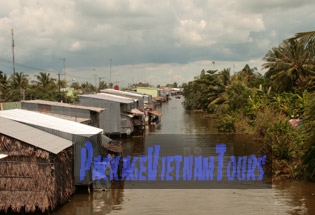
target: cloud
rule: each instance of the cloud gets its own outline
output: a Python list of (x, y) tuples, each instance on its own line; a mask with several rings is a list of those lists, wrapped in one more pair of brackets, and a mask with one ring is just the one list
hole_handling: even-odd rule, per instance
[[(188, 65), (193, 65), (197, 62), (210, 61), (247, 62), (253, 59), (261, 59), (269, 49), (280, 44), (285, 39), (299, 32), (313, 30), (313, 22), (315, 18), (313, 11), (315, 4), (312, 0), (290, 1), (280, 0), (252, 1), (248, 0), (204, 1), (184, 0), (162, 1), (154, 1), (96, 0), (92, 2), (85, 0), (66, 0), (44, 1), (34, 0), (22, 1), (14, 0), (7, 2), (0, 0), (1, 5), (0, 12), (0, 58), (7, 59), (12, 59), (11, 34), (11, 29), (14, 29), (16, 61), (22, 64), (57, 71), (62, 71), (62, 63), (61, 58), (66, 58), (67, 68), (72, 71), (83, 71), (87, 68), (97, 68), (97, 70), (108, 70), (110, 58), (115, 68), (124, 69), (132, 68), (133, 73), (138, 74), (137, 70), (155, 73), (164, 78), (178, 78), (175, 69), (194, 70)], [(0, 69), (6, 71), (13, 71), (10, 64), (0, 62)], [(174, 71), (174, 76), (160, 75), (160, 73), (167, 74), (168, 71)], [(22, 67), (20, 69), (27, 72), (33, 70)], [(166, 67), (174, 65), (176, 69)]]

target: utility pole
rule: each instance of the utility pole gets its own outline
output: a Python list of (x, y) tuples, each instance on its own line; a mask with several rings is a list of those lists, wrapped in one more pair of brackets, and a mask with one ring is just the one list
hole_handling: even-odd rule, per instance
[(97, 88), (97, 78), (96, 69), (95, 68), (93, 69), (94, 73), (95, 87), (96, 90)]
[(64, 80), (66, 81), (66, 77), (65, 64), (66, 58), (65, 57), (61, 60), (63, 60), (63, 70), (65, 78)]
[(110, 85), (111, 83), (111, 65), (112, 59), (110, 59)]
[(64, 80), (66, 84), (66, 88), (68, 84), (67, 83), (66, 75), (65, 66), (66, 58), (65, 57), (60, 59), (63, 61), (63, 74), (61, 75), (64, 75)]
[(14, 46), (15, 46), (14, 41), (14, 36), (13, 38), (14, 34), (13, 29), (11, 29), (12, 41), (12, 51), (13, 57), (12, 55), (13, 59), (12, 58), (13, 66), (13, 74), (15, 74), (15, 61)]
[(61, 84), (60, 75), (64, 75), (65, 74), (58, 73), (58, 101), (61, 102)]
[(58, 73), (58, 100), (60, 103), (61, 99), (61, 88), (60, 83), (61, 85), (60, 80), (60, 73)]
[(99, 77), (99, 93), (100, 91), (101, 79), (104, 79), (101, 77)]

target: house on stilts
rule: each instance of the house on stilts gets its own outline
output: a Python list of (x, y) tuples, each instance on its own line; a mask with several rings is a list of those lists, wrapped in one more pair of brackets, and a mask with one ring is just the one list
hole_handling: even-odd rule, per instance
[(35, 213), (39, 212), (44, 213), (54, 210), (57, 206), (66, 203), (75, 191), (73, 172), (73, 152), (72, 141), (54, 135), (24, 124), (6, 118), (0, 117), (0, 213), (14, 214), (17, 213)]

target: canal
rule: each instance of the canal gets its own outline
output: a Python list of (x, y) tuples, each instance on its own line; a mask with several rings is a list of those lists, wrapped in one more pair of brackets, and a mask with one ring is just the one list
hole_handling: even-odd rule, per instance
[[(125, 186), (124, 189), (112, 189), (108, 191), (94, 192), (90, 194), (86, 192), (77, 192), (70, 201), (52, 214), (57, 215), (83, 215), (126, 214), (130, 215), (155, 214), (157, 215), (166, 214), (238, 214), (247, 215), (260, 214), (264, 215), (269, 214), (289, 214), (293, 215), (304, 214), (315, 214), (315, 184), (303, 182), (285, 182), (281, 183), (273, 184), (271, 189), (252, 189), (252, 187), (233, 188), (223, 185), (210, 189), (194, 189), (188, 185), (187, 187), (178, 187), (171, 185), (163, 189), (154, 185), (143, 188), (135, 186)], [(236, 155), (247, 155), (256, 151), (258, 146), (245, 144), (244, 143), (245, 136), (235, 138), (228, 135), (218, 134), (213, 125), (211, 118), (206, 116), (201, 112), (195, 112), (185, 111), (181, 103), (183, 100), (174, 98), (160, 107), (156, 110), (163, 114), (160, 125), (147, 127), (145, 136), (126, 139), (122, 139), (125, 155), (145, 155), (148, 147), (160, 142), (161, 152), (165, 155), (188, 153), (207, 155), (211, 155), (215, 154), (215, 143), (228, 143), (231, 138), (235, 140), (226, 145), (226, 152)], [(179, 151), (181, 143), (183, 151)]]

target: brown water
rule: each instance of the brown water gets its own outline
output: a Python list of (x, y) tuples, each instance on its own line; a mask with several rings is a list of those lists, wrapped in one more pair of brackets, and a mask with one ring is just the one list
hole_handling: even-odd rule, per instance
[[(52, 214), (58, 215), (62, 215), (119, 214), (133, 214), (137, 215), (148, 214), (242, 214), (290, 214), (294, 215), (301, 214), (315, 214), (315, 184), (311, 184), (304, 182), (286, 182), (272, 185), (272, 189), (113, 189), (109, 191), (101, 192), (75, 194), (71, 201)], [(157, 110), (163, 113), (161, 125), (148, 127), (146, 137), (141, 138), (137, 137), (123, 140), (124, 144), (124, 151), (126, 155), (141, 155), (145, 154), (146, 146), (149, 144), (147, 138), (152, 134), (177, 134), (180, 136), (186, 134), (193, 134), (191, 142), (192, 146), (196, 147), (204, 153), (210, 153), (214, 151), (213, 144), (200, 144), (193, 139), (208, 133), (216, 133), (216, 129), (210, 129), (212, 126), (211, 118), (207, 118), (202, 112), (186, 112), (181, 105), (182, 99), (174, 99), (163, 105)], [(241, 143), (227, 146), (228, 152), (247, 155), (251, 150), (255, 150), (255, 145), (251, 148), (247, 145)], [(162, 146), (171, 154), (176, 154), (171, 144), (166, 144)], [(215, 134), (209, 137), (217, 138)]]

